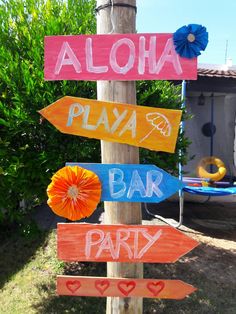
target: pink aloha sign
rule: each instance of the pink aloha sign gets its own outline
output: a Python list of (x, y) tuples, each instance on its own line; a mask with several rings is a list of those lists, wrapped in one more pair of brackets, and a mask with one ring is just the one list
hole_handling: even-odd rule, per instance
[(161, 33), (159, 34), (127, 34), (93, 35), (63, 36), (51, 36), (45, 37), (45, 67), (44, 72), (46, 80), (184, 80), (197, 80), (197, 58), (189, 59), (180, 57), (176, 52), (173, 42), (173, 34), (167, 33)]

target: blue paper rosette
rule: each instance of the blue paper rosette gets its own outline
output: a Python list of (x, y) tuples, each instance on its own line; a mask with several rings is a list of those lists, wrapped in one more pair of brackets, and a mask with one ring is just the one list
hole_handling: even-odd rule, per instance
[(204, 51), (208, 43), (208, 32), (207, 32), (205, 27), (201, 25), (195, 24), (189, 24), (188, 26), (184, 26), (178, 29), (173, 35), (173, 39), (176, 52), (182, 57), (188, 58), (192, 58), (196, 57), (200, 55), (202, 50)]

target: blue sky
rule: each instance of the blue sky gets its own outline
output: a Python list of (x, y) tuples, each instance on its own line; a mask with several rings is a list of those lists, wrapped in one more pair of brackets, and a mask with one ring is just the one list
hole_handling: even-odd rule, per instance
[(191, 24), (191, 23), (200, 24), (206, 27), (209, 34), (209, 42), (207, 47), (198, 58), (198, 63), (221, 64), (225, 63), (226, 44), (228, 40), (227, 57), (232, 59), (234, 64), (236, 64), (236, 0), (200, 0), (196, 1), (188, 0), (137, 0), (137, 15), (136, 26), (138, 33), (174, 33), (180, 26)]

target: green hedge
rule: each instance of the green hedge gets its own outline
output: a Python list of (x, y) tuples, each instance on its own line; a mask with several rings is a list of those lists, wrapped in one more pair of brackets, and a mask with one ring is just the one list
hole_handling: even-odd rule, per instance
[(0, 220), (4, 218), (12, 220), (20, 220), (23, 212), (19, 208), (19, 202), (23, 199), (32, 202), (40, 202), (46, 198), (45, 191), (53, 172), (64, 165), (65, 161), (73, 161), (78, 160), (90, 162), (101, 161), (98, 152), (99, 142), (62, 134), (46, 121), (42, 121), (37, 111), (65, 95), (70, 95), (91, 98), (95, 98), (96, 84), (89, 82), (76, 82), (70, 81), (44, 82), (44, 35), (71, 34), (81, 34), (96, 33), (96, 21), (94, 13), (95, 1), (76, 0), (72, 1), (53, 0), (49, 1), (39, 0), (11, 0), (0, 3), (0, 122), (0, 208), (2, 208)]

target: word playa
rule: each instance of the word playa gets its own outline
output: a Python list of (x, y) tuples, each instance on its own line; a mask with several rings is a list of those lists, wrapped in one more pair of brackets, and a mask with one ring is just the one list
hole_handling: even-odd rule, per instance
[(113, 34), (111, 35), (91, 35), (69, 36), (50, 36), (45, 38), (45, 79), (50, 80), (74, 79), (75, 80), (136, 80), (159, 79), (196, 79), (196, 57), (192, 60), (182, 58), (176, 53), (171, 34)]
[(128, 144), (141, 147), (174, 153), (182, 111), (176, 110), (139, 106), (134, 105), (99, 101), (81, 98), (65, 96), (39, 112), (63, 133), (78, 135), (87, 137)]

